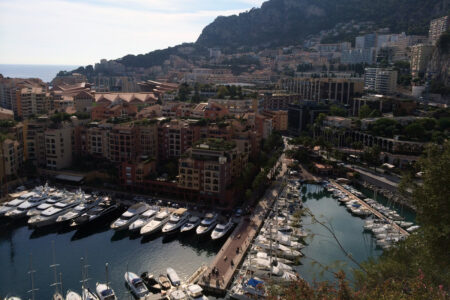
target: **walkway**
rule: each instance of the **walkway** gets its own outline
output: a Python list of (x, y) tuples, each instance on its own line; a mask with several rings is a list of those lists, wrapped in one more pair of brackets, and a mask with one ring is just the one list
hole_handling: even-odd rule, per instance
[(341, 191), (346, 194), (349, 198), (356, 200), (358, 200), (363, 206), (369, 210), (376, 216), (380, 219), (387, 221), (393, 225), (398, 231), (405, 235), (409, 235), (409, 233), (404, 229), (385, 216), (381, 213), (375, 209), (373, 208), (364, 201), (360, 199), (347, 190), (339, 184), (335, 182), (336, 181), (330, 179), (330, 182)]

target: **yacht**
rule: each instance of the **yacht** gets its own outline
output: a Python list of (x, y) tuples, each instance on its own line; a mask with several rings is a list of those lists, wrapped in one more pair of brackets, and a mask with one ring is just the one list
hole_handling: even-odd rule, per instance
[(190, 215), (186, 208), (179, 208), (174, 211), (171, 215), (169, 220), (162, 228), (162, 232), (165, 233), (171, 233), (175, 232), (181, 228), (182, 226), (188, 222)]
[(46, 194), (38, 195), (40, 194), (35, 194), (35, 195), (29, 198), (25, 201), (19, 205), (13, 210), (11, 210), (5, 213), (5, 216), (11, 218), (16, 219), (24, 217), (28, 211), (29, 210), (34, 208), (43, 203), (47, 198)]
[(117, 300), (117, 298), (113, 290), (106, 284), (101, 283), (97, 283), (96, 286), (96, 291), (98, 296), (100, 300)]
[(65, 300), (82, 300), (82, 297), (77, 293), (73, 291), (69, 290), (68, 290), (66, 295)]
[(203, 289), (197, 284), (191, 284), (193, 285), (189, 285), (186, 289), (188, 295), (190, 299), (195, 300), (208, 300), (208, 296), (207, 298), (203, 293)]
[(170, 289), (171, 288), (171, 284), (169, 279), (168, 279), (166, 275), (160, 274), (158, 278), (158, 281), (161, 287), (161, 289), (166, 290)]
[(13, 210), (16, 208), (25, 201), (26, 201), (26, 198), (22, 198), (21, 197), (14, 199), (0, 206), (0, 217), (6, 214), (8, 211)]
[(152, 207), (140, 215), (139, 218), (129, 225), (128, 229), (131, 231), (139, 231), (143, 226), (151, 221), (159, 211), (159, 207)]
[(26, 214), (29, 218), (33, 216), (38, 215), (51, 206), (64, 199), (67, 198), (63, 193), (55, 193), (45, 200), (45, 202), (32, 209), (28, 210)]
[(49, 225), (55, 223), (57, 218), (71, 208), (75, 206), (80, 202), (76, 199), (69, 199), (64, 201), (57, 203), (43, 211), (40, 215), (36, 215), (32, 217), (28, 220), (28, 224), (32, 227), (41, 227)]
[(79, 216), (74, 219), (70, 226), (73, 227), (79, 226), (87, 224), (91, 222), (97, 221), (113, 212), (120, 207), (118, 204), (111, 201), (109, 197), (104, 197), (97, 207), (95, 206)]
[(130, 272), (126, 272), (124, 276), (126, 284), (134, 295), (139, 298), (145, 297), (149, 292), (149, 291), (141, 278), (134, 273)]
[(169, 267), (169, 268), (166, 269), (167, 275), (170, 281), (173, 286), (179, 286), (181, 283), (180, 279), (178, 275), (174, 269)]
[(6, 299), (4, 300), (21, 300), (21, 298), (13, 296), (8, 296), (4, 298)]
[(79, 216), (88, 210), (96, 205), (100, 202), (101, 198), (93, 199), (94, 198), (90, 199), (86, 199), (72, 209), (68, 211), (64, 214), (58, 217), (56, 220), (57, 223), (62, 223), (73, 220), (75, 218)]
[(155, 218), (145, 225), (140, 229), (140, 234), (145, 235), (149, 235), (157, 231), (158, 231), (169, 221), (170, 215), (167, 211), (160, 211), (155, 217)]
[(202, 235), (208, 233), (216, 226), (217, 222), (218, 215), (217, 214), (209, 213), (207, 214), (206, 214), (204, 219), (203, 219), (198, 227), (197, 226), (196, 232), (198, 235)]
[(217, 240), (223, 237), (231, 230), (234, 225), (233, 221), (231, 219), (225, 224), (217, 224), (211, 234), (211, 238), (214, 240)]
[(176, 290), (174, 290), (168, 295), (168, 299), (171, 300), (188, 300), (188, 298), (184, 291), (180, 289)]
[(191, 231), (199, 225), (201, 221), (199, 217), (195, 216), (192, 216), (188, 221), (188, 222), (184, 224), (181, 228), (180, 232), (187, 232)]
[(135, 204), (128, 208), (128, 210), (121, 215), (118, 219), (111, 224), (110, 228), (116, 230), (121, 230), (126, 228), (138, 218), (140, 214), (144, 213), (149, 207), (149, 205), (145, 203), (141, 202), (136, 204)]

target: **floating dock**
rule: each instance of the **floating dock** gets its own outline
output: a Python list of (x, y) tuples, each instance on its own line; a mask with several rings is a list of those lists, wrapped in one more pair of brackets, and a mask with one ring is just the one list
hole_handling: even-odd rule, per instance
[(350, 198), (354, 200), (358, 200), (363, 206), (369, 210), (376, 216), (380, 219), (384, 220), (392, 224), (396, 230), (405, 235), (410, 235), (407, 231), (397, 224), (369, 205), (363, 200), (354, 195), (339, 184), (333, 180), (330, 179), (330, 182), (337, 188), (342, 192), (344, 193)]

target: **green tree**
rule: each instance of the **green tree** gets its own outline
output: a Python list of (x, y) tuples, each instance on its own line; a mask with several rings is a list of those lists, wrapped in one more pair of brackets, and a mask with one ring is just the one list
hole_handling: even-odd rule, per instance
[(372, 112), (372, 109), (366, 104), (362, 106), (361, 107), (359, 111), (359, 117), (360, 119), (367, 118), (369, 117), (371, 112)]
[(337, 116), (346, 117), (348, 114), (347, 110), (345, 108), (335, 105), (331, 105), (330, 108), (330, 115), (333, 116)]
[(418, 122), (413, 122), (405, 127), (405, 133), (408, 138), (422, 140), (424, 139), (426, 133), (424, 128), (423, 125)]

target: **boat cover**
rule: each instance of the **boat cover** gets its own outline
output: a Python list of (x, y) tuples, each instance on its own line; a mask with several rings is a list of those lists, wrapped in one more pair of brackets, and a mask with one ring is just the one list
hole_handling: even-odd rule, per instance
[(247, 283), (247, 284), (256, 288), (257, 285), (265, 283), (262, 281), (260, 281), (253, 278), (251, 278)]

